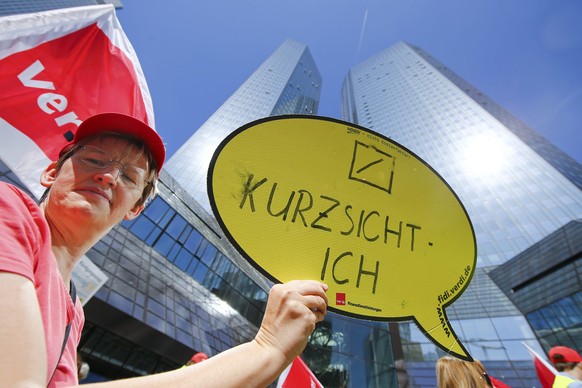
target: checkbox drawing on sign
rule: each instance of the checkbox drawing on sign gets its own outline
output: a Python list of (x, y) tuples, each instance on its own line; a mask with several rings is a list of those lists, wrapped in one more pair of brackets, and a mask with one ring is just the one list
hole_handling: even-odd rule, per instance
[(377, 188), (390, 194), (392, 189), (395, 165), (395, 158), (389, 154), (382, 151), (373, 146), (365, 144), (355, 140), (353, 155), (348, 179), (357, 181), (371, 186)]

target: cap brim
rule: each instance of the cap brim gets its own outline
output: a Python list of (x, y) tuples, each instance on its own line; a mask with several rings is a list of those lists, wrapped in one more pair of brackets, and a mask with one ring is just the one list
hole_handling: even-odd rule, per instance
[(76, 132), (72, 143), (75, 144), (82, 140), (99, 134), (105, 131), (115, 132), (128, 135), (142, 141), (149, 150), (157, 164), (157, 171), (159, 172), (164, 164), (166, 151), (162, 140), (158, 133), (150, 126), (138, 119), (125, 114), (109, 112), (94, 115), (86, 119), (81, 123)]

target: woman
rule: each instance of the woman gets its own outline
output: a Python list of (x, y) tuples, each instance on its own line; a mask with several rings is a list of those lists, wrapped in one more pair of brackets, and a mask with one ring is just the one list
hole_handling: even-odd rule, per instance
[(437, 379), (439, 388), (483, 388), (494, 387), (483, 365), (477, 359), (473, 362), (469, 362), (449, 356), (439, 358), (436, 367)]

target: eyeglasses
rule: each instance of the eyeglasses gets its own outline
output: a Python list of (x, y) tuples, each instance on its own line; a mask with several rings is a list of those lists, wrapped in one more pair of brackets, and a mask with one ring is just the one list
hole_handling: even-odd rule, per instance
[(110, 169), (116, 163), (119, 172), (115, 178), (121, 186), (131, 189), (142, 189), (141, 183), (150, 184), (146, 179), (147, 173), (145, 169), (130, 164), (125, 165), (118, 161), (113, 159), (110, 153), (99, 147), (87, 145), (79, 147), (70, 159), (81, 162), (79, 165), (89, 171), (98, 171)]
[(483, 377), (485, 380), (487, 384), (487, 386), (493, 388), (493, 385), (491, 380), (487, 373), (485, 373), (487, 372), (483, 373)]

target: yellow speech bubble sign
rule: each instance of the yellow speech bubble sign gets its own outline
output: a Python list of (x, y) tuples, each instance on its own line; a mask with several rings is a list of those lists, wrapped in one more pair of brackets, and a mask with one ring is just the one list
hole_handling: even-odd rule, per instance
[(258, 120), (236, 130), (220, 144), (211, 161), (208, 176), (208, 191), (215, 216), (231, 242), (247, 260), (274, 282), (285, 282), (295, 279), (318, 279), (328, 284), (329, 310), (352, 317), (383, 321), (414, 320), (426, 336), (445, 351), (465, 360), (472, 360), (449, 324), (444, 309), (463, 293), (472, 278), (476, 262), (476, 246), (473, 228), (467, 213), (452, 189), (429, 165), (404, 147), (368, 129), (334, 119), (310, 116), (283, 116)]

